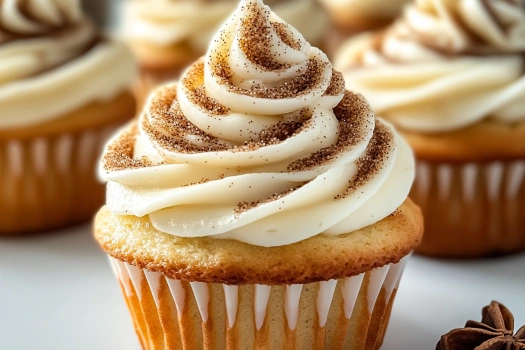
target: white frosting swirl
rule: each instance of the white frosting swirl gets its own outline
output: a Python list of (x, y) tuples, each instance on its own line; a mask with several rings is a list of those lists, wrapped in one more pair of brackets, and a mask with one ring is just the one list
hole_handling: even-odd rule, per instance
[(100, 39), (92, 23), (82, 15), (79, 0), (66, 0), (44, 1), (31, 0), (25, 1), (7, 0), (0, 2), (0, 128), (12, 128), (41, 123), (64, 114), (91, 102), (109, 99), (130, 86), (136, 75), (136, 66), (131, 54), (122, 43)]
[[(196, 51), (198, 55), (204, 54), (213, 35), (237, 6), (239, 1), (227, 0), (217, 0), (213, 1), (199, 0), (133, 0), (126, 3), (123, 31), (125, 36), (132, 40), (137, 39), (153, 43), (160, 46), (168, 46), (187, 42), (191, 48)], [(328, 18), (314, 0), (282, 0), (272, 2), (272, 8), (283, 20), (299, 29), (309, 41), (317, 42), (321, 40), (325, 29), (328, 24)]]
[(186, 71), (180, 83), (161, 88), (152, 94), (140, 120), (124, 129), (109, 143), (104, 155), (100, 175), (108, 182), (107, 207), (118, 215), (148, 216), (157, 230), (178, 236), (227, 238), (266, 247), (291, 244), (319, 234), (341, 234), (351, 232), (379, 221), (393, 212), (405, 201), (414, 177), (414, 161), (410, 149), (388, 124), (376, 119), (363, 98), (344, 91), (344, 82), (321, 51), (309, 45), (297, 31), (283, 22), (258, 0), (244, 0), (213, 41), (205, 58), (198, 61)]
[(376, 113), (386, 117), (405, 129), (427, 132), (438, 132), (459, 129), (487, 119), (508, 123), (525, 121), (525, 0), (419, 0), (406, 9), (404, 16), (383, 33), (368, 34), (349, 41), (341, 49), (337, 56), (335, 66), (343, 72), (349, 88), (364, 94), (369, 100)]

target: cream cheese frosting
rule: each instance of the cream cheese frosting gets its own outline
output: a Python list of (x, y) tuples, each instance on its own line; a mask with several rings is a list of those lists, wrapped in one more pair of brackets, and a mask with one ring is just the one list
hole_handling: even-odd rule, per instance
[(504, 123), (513, 123), (525, 121), (525, 0), (418, 0), (407, 8), (403, 17), (385, 31), (361, 36), (350, 40), (342, 46), (336, 58), (335, 67), (343, 72), (348, 88), (364, 94), (378, 114), (387, 118), (404, 129), (422, 132), (442, 132), (460, 129), (484, 120), (492, 120)]
[[(132, 0), (125, 4), (123, 34), (131, 40), (143, 40), (161, 46), (168, 46), (182, 43), (186, 43), (199, 54), (205, 54), (209, 41), (220, 26), (238, 5), (238, 1), (230, 0)], [(328, 18), (314, 0), (274, 0), (267, 3), (275, 4), (272, 8), (284, 21), (293, 25), (310, 41), (317, 42), (321, 40), (324, 31), (328, 23)]]
[(118, 93), (129, 87), (136, 75), (136, 65), (130, 51), (121, 43), (101, 38), (91, 22), (82, 14), (80, 1), (70, 0), (38, 1), (7, 0), (0, 2), (0, 128), (13, 128), (38, 124), (62, 115), (91, 102), (111, 99)]
[(389, 124), (376, 118), (362, 96), (345, 91), (341, 74), (335, 71), (324, 53), (309, 44), (298, 31), (284, 22), (259, 0), (244, 0), (212, 41), (206, 56), (196, 62), (184, 73), (180, 82), (160, 88), (151, 95), (140, 119), (124, 128), (108, 143), (101, 162), (100, 177), (108, 182), (107, 205), (115, 214), (141, 216), (148, 215), (156, 230), (179, 236), (231, 239), (266, 247), (291, 244), (319, 234), (336, 235), (348, 233), (379, 221), (391, 214), (405, 201), (414, 177), (414, 160), (411, 150)]

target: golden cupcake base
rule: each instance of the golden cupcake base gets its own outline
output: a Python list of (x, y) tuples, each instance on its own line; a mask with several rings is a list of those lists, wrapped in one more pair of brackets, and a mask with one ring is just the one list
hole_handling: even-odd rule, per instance
[(271, 248), (255, 246), (233, 240), (214, 239), (209, 237), (185, 238), (156, 231), (147, 217), (122, 216), (114, 214), (104, 206), (95, 218), (95, 237), (109, 256), (114, 271), (119, 281), (137, 333), (144, 349), (152, 350), (165, 349), (330, 349), (373, 350), (381, 348), (400, 278), (409, 255), (421, 240), (423, 223), (419, 208), (408, 198), (392, 215), (368, 227), (340, 236), (318, 235), (297, 243)]
[(0, 207), (0, 235), (26, 233), (56, 229), (89, 220), (97, 209), (104, 203), (105, 186), (96, 180), (96, 169), (103, 146), (114, 131), (127, 120), (133, 117), (135, 109), (135, 101), (130, 93), (126, 92), (108, 102), (92, 104), (74, 112), (40, 126), (28, 127), (0, 132)]
[(385, 335), (397, 289), (406, 260), (349, 278), (301, 285), (278, 285), (274, 286), (254, 285), (231, 286), (218, 284), (192, 283), (165, 278), (160, 274), (141, 269), (115, 259), (110, 260), (120, 284), (138, 336), (143, 348), (148, 350), (167, 349), (324, 349), (376, 350), (380, 348)]

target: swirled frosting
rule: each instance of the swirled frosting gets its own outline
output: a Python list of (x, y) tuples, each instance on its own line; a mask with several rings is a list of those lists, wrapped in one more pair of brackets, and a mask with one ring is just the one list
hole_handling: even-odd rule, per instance
[[(162, 46), (166, 46), (183, 43), (187, 43), (198, 55), (205, 54), (209, 41), (220, 26), (238, 5), (238, 0), (133, 0), (126, 3), (124, 30), (125, 35), (131, 40), (136, 39), (142, 40)], [(284, 21), (297, 27), (309, 41), (319, 42), (328, 23), (328, 18), (314, 0), (271, 0), (267, 2)]]
[(414, 176), (413, 156), (407, 145), (387, 123), (376, 119), (363, 97), (345, 91), (341, 74), (335, 71), (324, 53), (310, 45), (294, 28), (283, 22), (259, 0), (244, 0), (213, 40), (206, 56), (196, 62), (184, 73), (181, 81), (161, 88), (152, 94), (140, 119), (124, 129), (107, 145), (99, 174), (108, 182), (107, 207), (120, 215), (149, 216), (153, 225), (160, 231), (179, 236), (227, 238), (261, 246), (276, 246), (294, 243), (319, 234), (339, 235), (370, 225), (391, 214), (405, 201)]
[(76, 0), (50, 0), (46, 1), (32, 0), (6, 0), (0, 2), (0, 128), (19, 127), (41, 123), (64, 114), (93, 101), (109, 99), (130, 85), (135, 76), (135, 64), (132, 56), (123, 44), (102, 39), (92, 24), (81, 12), (80, 2)]
[(348, 87), (366, 95), (376, 113), (389, 119), (401, 127), (410, 130), (425, 132), (440, 132), (459, 129), (484, 120), (493, 120), (504, 123), (525, 121), (525, 0), (419, 0), (405, 10), (404, 16), (385, 31), (360, 37), (344, 44), (337, 56), (335, 66), (343, 71)]

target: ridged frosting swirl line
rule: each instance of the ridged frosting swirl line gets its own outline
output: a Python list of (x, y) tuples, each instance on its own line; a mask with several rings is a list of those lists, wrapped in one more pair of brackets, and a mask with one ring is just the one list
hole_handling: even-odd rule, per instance
[[(107, 203), (110, 210), (121, 215), (148, 216), (155, 229), (179, 236), (229, 238), (261, 246), (274, 246), (294, 243), (320, 233), (339, 234), (347, 227), (361, 227), (362, 222), (373, 223), (392, 213), (406, 198), (414, 174), (412, 153), (387, 123), (376, 119), (363, 97), (344, 91), (344, 81), (318, 49), (310, 47), (298, 33), (286, 25), (258, 0), (243, 0), (238, 10), (222, 28), (205, 57), (188, 68), (180, 82), (161, 87), (153, 93), (138, 121), (125, 128), (107, 145), (99, 175), (108, 182)], [(382, 204), (380, 211), (364, 205), (370, 200)], [(347, 219), (361, 208), (366, 218)], [(396, 185), (396, 199), (385, 200)], [(288, 221), (290, 217), (297, 222), (293, 231)], [(292, 51), (292, 58), (280, 59)], [(400, 184), (391, 184), (391, 179), (399, 180)]]

